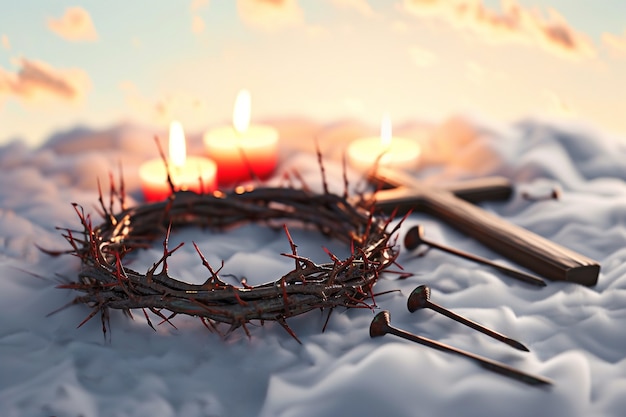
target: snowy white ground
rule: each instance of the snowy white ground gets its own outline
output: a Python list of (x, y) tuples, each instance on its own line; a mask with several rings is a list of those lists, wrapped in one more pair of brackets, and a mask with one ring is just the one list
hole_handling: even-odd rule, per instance
[[(377, 291), (402, 290), (376, 299), (380, 309), (388, 309), (396, 326), (508, 364), (555, 381), (551, 390), (534, 388), (487, 371), (469, 361), (389, 336), (370, 340), (368, 329), (375, 312), (362, 309), (335, 312), (325, 333), (321, 333), (325, 316), (315, 311), (288, 321), (304, 343), (298, 345), (281, 327), (273, 323), (251, 327), (252, 339), (239, 332), (225, 341), (207, 331), (197, 319), (177, 317), (178, 331), (162, 324), (155, 333), (138, 313), (134, 322), (113, 312), (111, 341), (104, 341), (98, 317), (76, 330), (90, 310), (78, 305), (46, 318), (48, 314), (77, 295), (54, 286), (76, 275), (79, 266), (75, 257), (48, 257), (35, 247), (68, 248), (56, 227), (78, 228), (78, 220), (70, 203), (77, 202), (95, 215), (97, 176), (107, 185), (109, 173), (121, 163), (130, 196), (140, 203), (137, 166), (157, 154), (149, 130), (125, 125), (98, 132), (81, 129), (57, 135), (36, 150), (14, 141), (0, 150), (0, 416), (336, 416), (490, 415), (621, 416), (626, 408), (626, 177), (626, 147), (614, 137), (578, 124), (529, 120), (501, 126), (471, 117), (454, 119), (427, 132), (424, 138), (424, 157), (415, 175), (429, 182), (496, 174), (510, 178), (518, 187), (511, 201), (482, 205), (504, 218), (601, 262), (602, 270), (598, 284), (591, 288), (556, 281), (539, 290), (484, 268), (434, 250), (417, 260), (403, 249), (399, 262), (416, 277), (398, 282), (391, 274), (380, 279)], [(225, 271), (258, 283), (279, 277), (293, 265), (278, 254), (290, 251), (284, 235), (252, 224), (224, 235), (188, 230), (175, 233), (170, 243), (188, 242), (172, 259), (172, 274), (191, 282), (202, 282), (207, 276), (190, 243), (195, 240), (213, 264), (225, 260)], [(341, 168), (333, 163), (348, 140), (366, 129), (355, 121), (322, 126), (304, 120), (278, 121), (283, 143), (279, 173), (297, 167), (314, 187), (320, 188), (312, 138), (316, 136), (328, 160), (329, 174), (340, 188)], [(422, 283), (432, 286), (432, 300), (523, 342), (532, 352), (524, 354), (430, 311), (407, 312), (406, 298), (413, 288)], [(399, 240), (410, 225), (422, 223), (430, 239), (498, 260), (499, 256), (433, 218), (415, 214), (403, 225)], [(342, 247), (311, 232), (292, 232), (301, 253), (323, 261), (322, 244), (341, 253)], [(560, 201), (529, 202), (520, 197), (523, 191), (541, 195), (555, 187), (562, 191)], [(139, 255), (134, 262), (135, 269), (149, 266), (161, 253), (160, 241)], [(398, 131), (416, 135), (423, 128), (409, 124)], [(189, 135), (190, 151), (198, 151), (199, 135)]]

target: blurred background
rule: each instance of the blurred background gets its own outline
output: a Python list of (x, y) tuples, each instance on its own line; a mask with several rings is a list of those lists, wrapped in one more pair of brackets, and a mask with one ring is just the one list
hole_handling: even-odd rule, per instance
[(619, 0), (574, 1), (568, 0), (285, 0), (83, 1), (0, 0), (0, 144), (19, 139), (37, 147), (54, 133), (82, 126), (99, 129), (120, 123), (135, 123), (161, 129), (177, 118), (188, 130), (200, 130), (230, 120), (235, 97), (242, 87), (251, 90), (253, 121), (304, 117), (323, 123), (353, 119), (376, 126), (386, 111), (394, 121), (438, 122), (458, 113), (475, 113), (506, 122), (529, 117), (568, 119), (584, 122), (626, 138), (626, 2)]

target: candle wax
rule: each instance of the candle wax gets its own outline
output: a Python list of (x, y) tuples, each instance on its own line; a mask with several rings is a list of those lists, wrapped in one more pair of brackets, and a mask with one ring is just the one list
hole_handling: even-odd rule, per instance
[(222, 127), (211, 130), (205, 134), (204, 141), (208, 156), (217, 163), (217, 175), (219, 184), (231, 184), (249, 180), (253, 178), (266, 179), (274, 172), (277, 163), (278, 145), (278, 132), (272, 127), (261, 125), (251, 125), (244, 132), (239, 132), (231, 127)]
[(380, 166), (391, 166), (395, 168), (415, 168), (419, 158), (420, 152), (420, 147), (416, 140), (399, 137), (393, 137), (388, 145), (383, 144), (380, 137), (369, 137), (356, 140), (350, 143), (347, 150), (348, 160), (353, 167), (362, 170), (367, 170), (373, 168), (377, 162)]
[[(217, 189), (216, 176), (217, 168), (215, 163), (211, 160), (207, 158), (197, 157), (187, 157), (184, 167), (176, 167), (170, 162), (168, 162), (171, 178), (176, 190), (189, 191), (195, 192), (199, 194), (212, 192)], [(167, 180), (167, 170), (165, 164), (162, 159), (153, 159), (141, 165), (139, 173), (141, 179), (143, 192), (146, 201), (151, 202), (164, 200), (171, 194), (171, 190)]]

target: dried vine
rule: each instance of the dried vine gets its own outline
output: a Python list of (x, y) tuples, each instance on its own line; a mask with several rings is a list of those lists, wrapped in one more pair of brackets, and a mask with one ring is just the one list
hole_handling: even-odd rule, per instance
[[(346, 192), (340, 196), (329, 192), (324, 177), (324, 193), (313, 193), (306, 187), (267, 187), (200, 194), (176, 190), (168, 200), (126, 208), (123, 181), (118, 189), (111, 178), (110, 198), (107, 205), (101, 188), (99, 201), (103, 223), (93, 226), (91, 216), (74, 203), (83, 230), (65, 229), (64, 236), (73, 249), (63, 252), (46, 251), (52, 254), (70, 253), (80, 258), (81, 266), (77, 281), (59, 286), (83, 292), (69, 304), (86, 304), (93, 309), (79, 327), (100, 312), (105, 336), (109, 309), (120, 309), (132, 318), (131, 309), (141, 309), (151, 327), (148, 310), (170, 324), (173, 317), (179, 314), (198, 316), (206, 327), (225, 336), (241, 326), (249, 336), (246, 324), (253, 320), (276, 321), (299, 342), (297, 337), (287, 324), (286, 319), (316, 309), (328, 309), (328, 317), (335, 307), (372, 307), (373, 301), (373, 287), (382, 271), (394, 264), (399, 252), (389, 239), (397, 229), (389, 230), (390, 218), (383, 219), (375, 215), (373, 202), (361, 200), (356, 204), (351, 203)], [(250, 222), (259, 222), (274, 226), (283, 226), (291, 247), (291, 253), (281, 254), (294, 260), (295, 268), (273, 282), (251, 287), (243, 282), (238, 286), (224, 282), (219, 276), (220, 270), (212, 267), (194, 242), (194, 246), (209, 275), (203, 284), (189, 284), (169, 275), (166, 261), (182, 244), (172, 249), (167, 247), (171, 228), (193, 226), (221, 230)], [(286, 222), (313, 226), (326, 236), (346, 243), (350, 248), (350, 257), (340, 259), (328, 251), (330, 262), (318, 264), (299, 254), (287, 228)], [(124, 265), (125, 258), (135, 250), (148, 247), (163, 236), (163, 255), (144, 274)], [(230, 325), (224, 333), (218, 329), (219, 323)], [(118, 213), (113, 208), (117, 203), (121, 207)]]

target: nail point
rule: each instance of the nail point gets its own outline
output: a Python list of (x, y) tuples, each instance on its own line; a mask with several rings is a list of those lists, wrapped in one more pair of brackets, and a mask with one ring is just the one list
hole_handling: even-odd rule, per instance
[(512, 339), (508, 339), (508, 344), (513, 347), (519, 350), (527, 352), (530, 352), (530, 350), (524, 345), (518, 341)]

